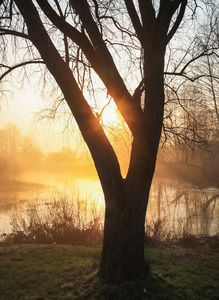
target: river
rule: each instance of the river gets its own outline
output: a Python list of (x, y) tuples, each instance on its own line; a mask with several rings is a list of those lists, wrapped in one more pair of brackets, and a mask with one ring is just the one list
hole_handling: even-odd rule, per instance
[[(152, 185), (146, 219), (146, 228), (149, 229), (159, 223), (162, 230), (163, 235), (171, 235), (176, 237), (180, 237), (185, 233), (196, 235), (215, 235), (219, 233), (219, 207), (218, 203), (219, 197), (219, 189), (215, 187), (210, 187), (203, 189), (196, 188), (190, 185), (182, 184), (174, 184), (157, 182)], [(23, 214), (29, 210), (32, 204), (37, 202), (44, 207), (59, 197), (70, 199), (73, 197), (77, 200), (77, 207), (74, 209), (79, 210), (79, 207), (86, 202), (86, 218), (88, 218), (88, 207), (90, 212), (103, 216), (104, 206), (104, 199), (100, 184), (98, 180), (81, 179), (74, 180), (68, 179), (55, 178), (51, 177), (41, 177), (40, 183), (46, 183), (45, 188), (38, 189), (34, 188), (27, 191), (13, 191), (0, 193), (0, 236), (5, 233), (10, 233), (12, 229), (11, 223), (15, 215), (22, 211)]]

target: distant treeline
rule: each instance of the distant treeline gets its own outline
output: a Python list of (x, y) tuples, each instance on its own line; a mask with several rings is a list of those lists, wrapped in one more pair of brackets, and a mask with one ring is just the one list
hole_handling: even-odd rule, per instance
[[(88, 177), (97, 176), (93, 162), (88, 153), (74, 151), (69, 148), (63, 147), (60, 151), (47, 153), (43, 152), (31, 136), (22, 136), (17, 126), (12, 123), (8, 123), (7, 125), (0, 129), (0, 180), (17, 180), (21, 178), (23, 173), (30, 172), (68, 173), (76, 177)], [(176, 144), (166, 144), (159, 150), (157, 167), (155, 174), (155, 180), (187, 182), (200, 186), (219, 186), (219, 133), (215, 133), (204, 149), (197, 146), (192, 149), (188, 147), (181, 148)], [(128, 167), (128, 155), (125, 169)]]
[(22, 136), (18, 127), (12, 123), (8, 123), (7, 125), (0, 129), (0, 180), (17, 180), (21, 178), (23, 173), (28, 172), (71, 172), (77, 174), (78, 176), (82, 173), (91, 175), (91, 173), (95, 175), (95, 170), (92, 161), (88, 159), (88, 154), (78, 153), (69, 148), (63, 147), (60, 151), (47, 153), (43, 152), (31, 136)]
[(200, 187), (211, 186), (215, 186), (219, 187), (219, 132), (216, 132), (206, 145), (205, 148), (200, 148), (198, 144), (193, 148), (188, 147), (180, 148), (177, 144), (173, 146), (165, 146), (160, 149), (158, 156), (158, 160), (155, 178), (162, 180), (170, 179), (172, 181), (177, 181), (181, 183), (190, 183), (196, 186)]
[(28, 168), (34, 164), (38, 163), (42, 158), (43, 153), (38, 146), (30, 136), (22, 136), (17, 126), (12, 123), (8, 123), (7, 125), (0, 129), (0, 179), (13, 180), (19, 178), (24, 169)]

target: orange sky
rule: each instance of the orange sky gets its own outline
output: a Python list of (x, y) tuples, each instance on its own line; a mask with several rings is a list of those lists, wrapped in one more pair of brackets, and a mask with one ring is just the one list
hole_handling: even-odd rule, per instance
[(54, 128), (52, 131), (51, 125), (49, 129), (41, 122), (34, 124), (34, 116), (37, 111), (39, 111), (39, 107), (42, 103), (42, 100), (36, 95), (30, 91), (26, 92), (18, 91), (14, 91), (13, 95), (13, 99), (9, 100), (8, 102), (3, 104), (1, 108), (1, 121), (0, 125), (2, 126), (8, 122), (12, 122), (20, 129), (22, 136), (29, 135), (33, 136), (36, 141), (42, 149), (42, 150), (47, 152), (60, 150), (62, 147), (67, 146), (67, 144), (62, 135), (58, 133), (58, 128)]
[[(47, 106), (49, 102), (43, 101), (31, 88), (27, 87), (21, 90), (13, 89), (11, 96), (8, 101), (1, 104), (0, 121), (0, 128), (9, 122), (13, 123), (20, 129), (22, 136), (31, 135), (39, 145), (43, 151), (47, 152), (58, 151), (64, 147), (68, 147), (75, 148), (75, 140), (73, 143), (67, 134), (61, 134), (63, 128), (57, 120), (51, 123), (47, 127), (44, 121), (34, 122), (36, 113)], [(103, 119), (105, 125), (108, 122), (114, 122), (116, 117), (115, 108), (115, 104), (111, 101), (109, 105), (105, 109), (103, 113)]]

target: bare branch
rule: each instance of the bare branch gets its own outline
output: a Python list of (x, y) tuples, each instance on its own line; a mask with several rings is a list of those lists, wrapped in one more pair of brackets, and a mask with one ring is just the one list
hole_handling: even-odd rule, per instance
[(27, 34), (20, 32), (14, 31), (16, 30), (12, 30), (1, 28), (0, 29), (0, 36), (7, 35), (9, 35), (21, 37), (27, 39), (29, 39), (29, 36)]
[(182, 0), (181, 7), (180, 6), (180, 11), (175, 22), (174, 23), (174, 24), (168, 34), (166, 38), (166, 44), (170, 43), (169, 42), (172, 38), (176, 32), (179, 26), (180, 25), (184, 15), (187, 3), (187, 0)]
[(0, 67), (8, 68), (9, 69), (0, 76), (0, 81), (7, 75), (13, 71), (14, 70), (18, 68), (23, 67), (27, 65), (34, 64), (45, 64), (45, 62), (43, 61), (38, 60), (34, 61), (28, 61), (15, 65), (10, 67), (2, 64), (0, 64)]
[[(205, 74), (198, 75), (194, 77), (190, 77), (185, 74), (183, 74), (180, 72), (164, 72), (164, 75), (167, 75), (180, 76), (185, 78), (192, 82), (194, 82), (204, 77), (209, 78), (212, 76)], [(219, 79), (219, 77), (213, 76), (214, 79)]]
[(192, 58), (193, 59), (189, 60), (181, 70), (180, 73), (183, 74), (188, 66), (195, 61), (202, 57), (206, 56), (210, 56), (214, 54), (214, 51), (213, 51), (210, 53), (207, 52), (210, 50), (205, 50), (197, 56)]
[[(203, 77), (209, 77), (211, 76), (215, 78), (216, 79), (218, 79), (218, 77), (212, 75), (206, 74), (201, 74), (194, 77), (191, 77), (186, 74), (185, 71), (192, 63), (203, 57), (208, 57), (212, 56), (216, 54), (214, 50), (216, 50), (216, 48), (214, 49), (209, 49), (206, 50), (202, 52), (198, 55), (189, 60), (179, 72), (169, 72), (165, 71), (164, 74), (167, 75), (181, 76), (193, 82)], [(211, 50), (210, 54), (209, 52)]]
[(144, 90), (145, 90), (144, 83), (145, 80), (143, 78), (142, 80), (139, 84), (137, 88), (135, 90), (133, 96), (133, 100), (139, 104), (140, 106), (141, 100), (141, 96)]
[(48, 2), (49, 1), (43, 0), (37, 0), (38, 3), (45, 14), (51, 21), (60, 31), (64, 33), (77, 44), (79, 45), (84, 52), (89, 58), (92, 63), (93, 61), (96, 56), (94, 52), (93, 48), (91, 44), (85, 35), (73, 27), (55, 12)]
[[(172, 18), (174, 14), (177, 10), (183, 0), (178, 0), (170, 1), (172, 0), (167, 0), (165, 1), (160, 1), (160, 6), (155, 26), (154, 35), (154, 39), (157, 38), (164, 38), (165, 41), (169, 28)], [(158, 33), (158, 37), (157, 35)]]
[(125, 0), (125, 5), (126, 3), (127, 10), (132, 21), (133, 26), (140, 41), (143, 46), (144, 35), (142, 25), (140, 21), (133, 2), (132, 0)]

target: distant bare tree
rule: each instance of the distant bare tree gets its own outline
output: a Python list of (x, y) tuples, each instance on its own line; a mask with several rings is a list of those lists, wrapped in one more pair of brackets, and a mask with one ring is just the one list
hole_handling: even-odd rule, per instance
[(0, 178), (3, 179), (10, 179), (14, 180), (18, 178), (21, 172), (21, 169), (19, 163), (19, 158), (20, 144), (21, 134), (17, 126), (12, 123), (7, 123), (4, 127), (0, 129)]

